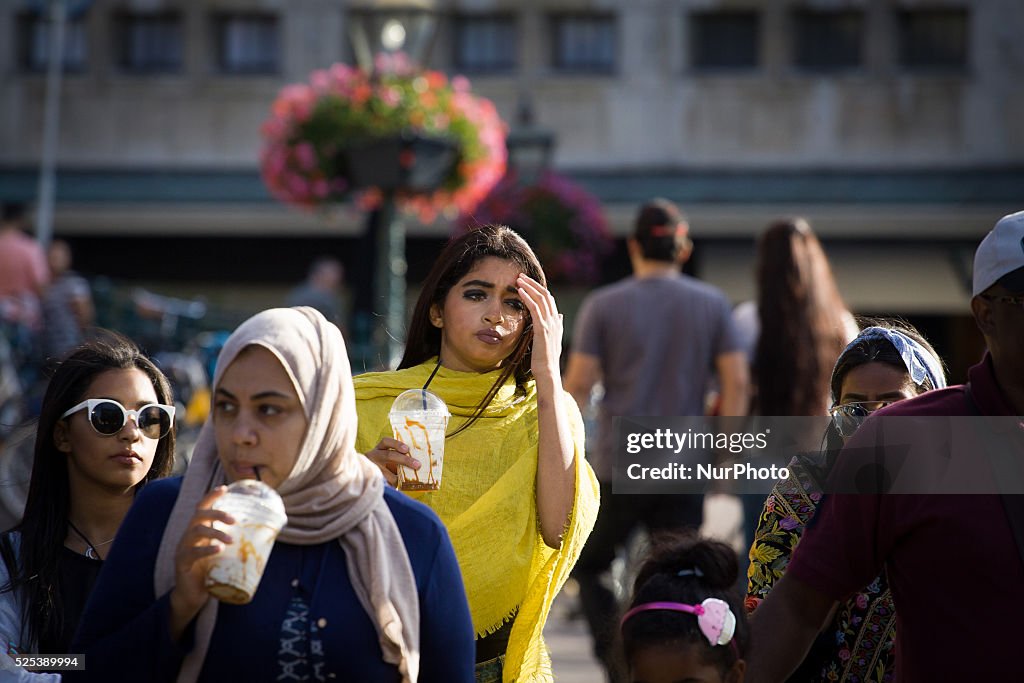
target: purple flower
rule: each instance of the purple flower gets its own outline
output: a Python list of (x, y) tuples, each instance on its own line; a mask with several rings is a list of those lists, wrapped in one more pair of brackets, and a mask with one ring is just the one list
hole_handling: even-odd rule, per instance
[(599, 200), (591, 194), (565, 177), (547, 170), (532, 186), (521, 186), (513, 172), (502, 179), (472, 213), (461, 216), (455, 226), (455, 234), (461, 234), (475, 226), (493, 223), (506, 224), (522, 234), (536, 251), (550, 280), (560, 280), (590, 285), (599, 279), (601, 258), (611, 250), (612, 240)]

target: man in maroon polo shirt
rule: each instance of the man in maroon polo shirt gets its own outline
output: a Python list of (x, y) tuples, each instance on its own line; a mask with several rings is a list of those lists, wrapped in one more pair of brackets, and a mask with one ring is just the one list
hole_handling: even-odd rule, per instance
[[(827, 496), (805, 533), (784, 576), (753, 615), (752, 654), (748, 661), (747, 683), (784, 681), (802, 660), (832, 608), (885, 569), (892, 589), (897, 613), (897, 682), (912, 682), (1009, 680), (1021, 675), (1020, 645), (1024, 642), (1024, 565), (1009, 517), (1023, 508), (997, 495), (913, 495), (835, 494)], [(976, 250), (971, 310), (989, 348), (982, 361), (970, 369), (968, 384), (930, 392), (880, 410), (855, 433), (840, 456), (832, 477), (844, 475), (844, 463), (874, 446), (883, 416), (1024, 416), (1024, 211), (1002, 218)]]

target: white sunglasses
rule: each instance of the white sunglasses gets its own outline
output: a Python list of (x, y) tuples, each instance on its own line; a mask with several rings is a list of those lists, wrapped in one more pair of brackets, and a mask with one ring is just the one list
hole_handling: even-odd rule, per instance
[(120, 403), (112, 399), (98, 399), (94, 398), (85, 400), (66, 411), (61, 417), (62, 419), (86, 408), (89, 423), (96, 432), (105, 436), (111, 436), (118, 433), (127, 423), (128, 417), (133, 420), (143, 435), (156, 440), (167, 435), (171, 430), (175, 413), (175, 406), (154, 403), (147, 404), (136, 410), (127, 409)]

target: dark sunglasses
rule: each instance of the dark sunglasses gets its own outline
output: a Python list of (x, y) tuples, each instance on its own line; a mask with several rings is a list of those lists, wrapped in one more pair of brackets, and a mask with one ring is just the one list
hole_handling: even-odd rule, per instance
[(845, 438), (849, 438), (859, 427), (866, 417), (876, 410), (889, 405), (895, 401), (873, 401), (871, 402), (852, 402), (834, 405), (829, 411), (832, 421), (840, 435)]
[(175, 412), (174, 406), (153, 403), (144, 405), (137, 410), (129, 410), (113, 399), (86, 399), (64, 413), (61, 418), (65, 418), (81, 410), (86, 408), (89, 423), (96, 432), (105, 436), (117, 434), (127, 423), (128, 417), (132, 418), (142, 434), (150, 439), (158, 439), (167, 435), (171, 429)]

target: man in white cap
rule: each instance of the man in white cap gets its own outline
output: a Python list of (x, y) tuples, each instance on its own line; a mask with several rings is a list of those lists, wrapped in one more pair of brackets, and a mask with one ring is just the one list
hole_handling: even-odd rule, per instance
[[(1010, 680), (1020, 675), (1019, 647), (1022, 631), (1019, 609), (1024, 603), (1024, 495), (985, 495), (834, 494), (827, 496), (804, 534), (785, 575), (753, 615), (752, 650), (746, 682), (784, 681), (801, 661), (836, 603), (842, 601), (885, 569), (891, 585), (897, 613), (896, 640), (897, 682), (972, 681)], [(971, 310), (989, 349), (980, 363), (969, 369), (969, 383), (927, 393), (877, 411), (847, 443), (837, 462), (837, 470), (874, 446), (885, 416), (1019, 416), (1024, 414), (1024, 211), (1003, 217), (976, 249)], [(1010, 457), (1016, 467), (1024, 466), (1024, 452)]]

